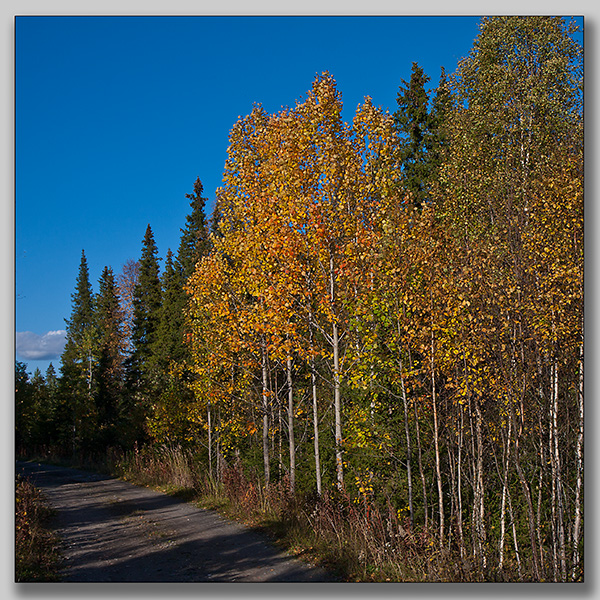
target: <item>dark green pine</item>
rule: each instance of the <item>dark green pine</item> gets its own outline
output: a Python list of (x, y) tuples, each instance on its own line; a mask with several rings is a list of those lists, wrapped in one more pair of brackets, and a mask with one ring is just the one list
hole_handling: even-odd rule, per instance
[(429, 156), (427, 150), (430, 134), (430, 118), (428, 110), (429, 96), (425, 86), (430, 80), (421, 67), (413, 61), (411, 77), (408, 83), (403, 79), (397, 97), (398, 110), (394, 113), (394, 125), (398, 140), (398, 158), (403, 176), (402, 181), (404, 187), (410, 192), (413, 203), (418, 209), (427, 198), (427, 189), (430, 178), (430, 171)]
[(124, 349), (123, 320), (113, 270), (109, 267), (105, 267), (99, 282), (99, 292), (96, 299), (97, 320), (99, 328), (99, 351), (97, 371), (97, 388), (96, 403), (99, 422), (101, 441), (105, 446), (115, 442), (115, 435), (114, 428), (117, 421), (122, 385)]
[(166, 256), (164, 272), (162, 276), (162, 285), (163, 295), (158, 333), (157, 337), (156, 352), (157, 364), (162, 373), (166, 374), (172, 361), (180, 363), (184, 357), (182, 333), (184, 320), (185, 298), (181, 277), (177, 270), (172, 251), (169, 249)]
[(185, 194), (190, 201), (191, 212), (186, 216), (186, 225), (182, 232), (177, 258), (174, 262), (174, 272), (163, 283), (163, 288), (170, 297), (165, 308), (165, 319), (171, 319), (169, 338), (171, 344), (170, 349), (172, 358), (181, 365), (190, 362), (189, 350), (185, 343), (186, 331), (185, 311), (187, 304), (187, 294), (185, 286), (190, 276), (194, 273), (196, 266), (201, 259), (209, 253), (211, 244), (209, 235), (209, 225), (205, 212), (206, 200), (203, 196), (203, 185), (198, 177), (194, 184), (193, 194)]
[(76, 363), (82, 361), (86, 352), (86, 338), (90, 337), (94, 327), (94, 317), (93, 294), (85, 252), (82, 250), (80, 265), (76, 283), (75, 292), (71, 295), (72, 301), (72, 311), (70, 319), (66, 320), (66, 343), (62, 357), (63, 367), (68, 363)]
[(138, 281), (135, 287), (133, 300), (134, 312), (132, 337), (133, 349), (131, 360), (132, 376), (139, 384), (143, 379), (147, 383), (150, 378), (150, 373), (153, 367), (153, 351), (157, 337), (158, 326), (160, 321), (161, 300), (161, 284), (159, 274), (158, 253), (151, 227), (148, 225), (143, 241), (142, 254), (139, 263), (139, 274)]
[(440, 168), (447, 156), (449, 141), (447, 126), (449, 122), (454, 105), (454, 99), (449, 88), (444, 67), (442, 67), (440, 79), (432, 103), (430, 115), (430, 125), (426, 141), (426, 146), (429, 159), (430, 168), (429, 179), (430, 182), (436, 178)]
[(209, 228), (205, 212), (205, 208), (207, 199), (202, 196), (203, 192), (203, 185), (198, 177), (194, 184), (194, 190), (192, 194), (186, 194), (186, 198), (190, 199), (191, 212), (186, 217), (186, 223), (185, 228), (181, 230), (182, 233), (177, 258), (177, 262), (181, 271), (184, 282), (192, 275), (199, 260), (208, 253), (210, 244), (209, 239)]
[(84, 251), (83, 250), (75, 290), (72, 296), (72, 309), (71, 318), (66, 321), (66, 343), (61, 358), (61, 374), (58, 393), (60, 405), (57, 410), (63, 421), (61, 439), (66, 444), (69, 437), (73, 454), (90, 448), (96, 429), (96, 418), (93, 398), (96, 386), (95, 369), (97, 354), (98, 331), (95, 316), (93, 292), (89, 279), (89, 271)]

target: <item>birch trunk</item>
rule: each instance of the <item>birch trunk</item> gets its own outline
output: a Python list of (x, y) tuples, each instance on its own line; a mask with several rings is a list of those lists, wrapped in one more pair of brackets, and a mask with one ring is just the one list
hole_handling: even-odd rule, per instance
[(457, 467), (457, 487), (458, 509), (457, 525), (460, 543), (460, 552), (461, 558), (464, 558), (465, 553), (463, 529), (462, 521), (463, 517), (462, 504), (462, 452), (463, 440), (464, 418), (464, 411), (463, 404), (460, 404), (460, 427), (458, 444)]
[(439, 434), (437, 412), (437, 404), (435, 378), (434, 361), (434, 337), (432, 328), (431, 337), (431, 362), (432, 400), (434, 424), (434, 443), (435, 455), (436, 477), (438, 492), (439, 524), (440, 545), (444, 543), (444, 519), (443, 496), (440, 462), (439, 441)]
[(476, 423), (477, 455), (477, 475), (477, 486), (476, 512), (477, 516), (477, 532), (478, 548), (482, 567), (485, 569), (487, 565), (487, 558), (485, 548), (486, 537), (485, 522), (485, 502), (484, 504), (485, 493), (483, 471), (483, 447), (482, 424), (482, 418), (480, 405), (478, 399), (475, 400)]
[(265, 483), (267, 487), (270, 483), (270, 463), (268, 438), (269, 436), (268, 403), (268, 381), (267, 360), (265, 343), (263, 338), (261, 347), (262, 359), (262, 402), (263, 424), (262, 438), (263, 446), (263, 456)]
[[(333, 370), (334, 388), (335, 439), (335, 454), (337, 483), (338, 489), (342, 490), (344, 481), (343, 475), (342, 436), (341, 403), (340, 376), (340, 360), (339, 333), (338, 324), (334, 315), (332, 326), (332, 340), (334, 368)], [(330, 296), (331, 306), (334, 306), (336, 298), (335, 287), (335, 274), (333, 257), (331, 257), (329, 266), (330, 286)]]
[(501, 504), (500, 527), (499, 554), (499, 569), (503, 569), (505, 537), (505, 531), (506, 527), (505, 523), (508, 486), (508, 470), (510, 454), (511, 434), (511, 422), (509, 419), (507, 437), (505, 443), (503, 465), (503, 472), (502, 497)]
[(535, 519), (531, 494), (527, 480), (521, 466), (520, 461), (519, 441), (522, 434), (522, 427), (518, 428), (516, 422), (515, 412), (511, 401), (510, 406), (510, 417), (513, 421), (513, 427), (515, 431), (515, 439), (513, 457), (515, 467), (526, 503), (526, 507), (528, 519), (527, 518), (532, 554), (532, 560), (533, 576), (536, 581), (540, 581), (540, 571), (538, 561), (538, 546), (536, 538), (536, 534)]
[(579, 543), (580, 543), (581, 509), (582, 486), (583, 474), (583, 452), (584, 430), (584, 402), (583, 398), (584, 382), (584, 368), (583, 357), (584, 353), (583, 334), (583, 318), (582, 320), (582, 340), (580, 346), (580, 368), (579, 379), (578, 402), (578, 434), (576, 448), (577, 476), (576, 485), (576, 491), (574, 505), (574, 517), (572, 541), (573, 547), (573, 561), (571, 579), (575, 581), (578, 577), (578, 572), (580, 560)]
[(208, 436), (208, 446), (209, 468), (209, 474), (211, 479), (215, 478), (214, 477), (213, 469), (212, 450), (212, 425), (211, 404), (209, 401), (207, 408), (207, 414)]
[(343, 487), (343, 468), (342, 445), (341, 399), (339, 365), (339, 336), (337, 324), (334, 322), (332, 330), (334, 369), (334, 401), (335, 423), (335, 450), (336, 466), (337, 484), (340, 491)]
[(413, 492), (411, 468), (411, 446), (408, 416), (408, 405), (404, 381), (402, 359), (400, 359), (400, 376), (403, 402), (404, 412), (404, 424), (407, 448), (407, 461), (406, 459), (407, 469), (408, 495), (409, 501), (409, 511), (411, 532), (414, 526), (413, 496)]
[(558, 568), (560, 568), (560, 580), (566, 581), (566, 569), (564, 519), (563, 494), (562, 485), (561, 466), (558, 435), (558, 393), (559, 389), (558, 372), (558, 364), (555, 360), (551, 369), (552, 388), (551, 393), (551, 441), (550, 450), (552, 458), (551, 462), (552, 476), (552, 489), (553, 493), (552, 504), (552, 508), (555, 533), (554, 550), (554, 558), (555, 578), (558, 578)]
[(419, 471), (422, 485), (423, 497), (424, 519), (425, 532), (428, 530), (428, 501), (426, 480), (423, 467), (422, 456), (422, 450), (420, 440), (419, 413), (418, 415), (417, 403), (415, 403), (415, 422), (417, 446), (417, 452)]
[[(320, 462), (319, 430), (318, 407), (317, 380), (314, 356), (311, 354), (310, 361), (312, 397), (313, 422), (314, 444), (315, 472), (317, 491), (319, 498), (322, 493), (321, 471)], [(312, 312), (309, 315), (309, 325), (310, 347), (312, 352), (313, 345)]]
[(291, 356), (287, 355), (287, 369), (288, 403), (288, 434), (289, 444), (290, 466), (290, 488), (293, 493), (295, 490), (295, 484), (296, 464), (295, 449), (294, 426), (294, 407), (293, 398), (292, 375), (292, 361)]

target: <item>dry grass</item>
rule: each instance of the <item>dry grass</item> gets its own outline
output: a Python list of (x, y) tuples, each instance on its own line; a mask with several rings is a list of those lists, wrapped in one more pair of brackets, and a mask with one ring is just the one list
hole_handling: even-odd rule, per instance
[(164, 488), (168, 491), (175, 490), (195, 489), (199, 480), (199, 476), (191, 454), (184, 451), (178, 447), (164, 446), (158, 449), (150, 448), (135, 449), (117, 461), (116, 470), (118, 475), (122, 478), (140, 485)]
[(58, 540), (54, 534), (46, 527), (52, 512), (44, 500), (40, 492), (29, 481), (18, 476), (16, 480), (15, 513), (15, 582), (42, 582), (55, 581), (59, 579), (57, 574), (59, 561)]
[(266, 533), (278, 544), (300, 558), (322, 566), (346, 581), (361, 582), (450, 582), (517, 581), (513, 574), (480, 573), (468, 558), (446, 548), (441, 548), (434, 534), (422, 530), (411, 531), (407, 520), (401, 521), (389, 502), (383, 507), (371, 501), (357, 504), (343, 493), (335, 492), (319, 498), (292, 494), (286, 478), (265, 488), (258, 474), (248, 475), (237, 465), (224, 470), (219, 482), (211, 478), (191, 454), (177, 448), (164, 447), (133, 452), (118, 462), (118, 475), (137, 484), (150, 486), (194, 502), (201, 507), (217, 510), (226, 516)]

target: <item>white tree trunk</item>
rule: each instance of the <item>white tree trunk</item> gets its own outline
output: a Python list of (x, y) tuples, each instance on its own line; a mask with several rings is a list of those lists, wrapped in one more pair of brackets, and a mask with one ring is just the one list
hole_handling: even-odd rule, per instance
[(293, 493), (295, 489), (296, 459), (295, 454), (294, 421), (294, 407), (293, 398), (292, 375), (292, 361), (291, 356), (287, 355), (287, 375), (288, 397), (288, 434), (289, 444), (290, 466), (290, 488)]
[(265, 485), (268, 486), (270, 482), (270, 463), (268, 439), (269, 432), (268, 409), (268, 383), (267, 360), (266, 349), (264, 339), (262, 345), (262, 402), (263, 424), (262, 438), (263, 444), (263, 457), (264, 467)]

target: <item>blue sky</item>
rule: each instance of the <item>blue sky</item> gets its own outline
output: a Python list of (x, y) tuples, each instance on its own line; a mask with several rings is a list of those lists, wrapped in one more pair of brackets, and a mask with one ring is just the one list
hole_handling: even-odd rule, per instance
[(50, 360), (59, 370), (60, 335), (71, 312), (71, 300), (83, 248), (87, 257), (94, 292), (104, 265), (111, 266), (117, 275), (127, 259), (138, 259), (147, 223), (151, 225), (162, 258), (170, 247), (175, 252), (190, 204), (184, 195), (191, 192), (196, 176), (202, 180), (210, 214), (222, 176), (229, 132), (238, 117), (248, 114), (256, 101), (272, 113), (305, 97), (316, 74), (328, 69), (336, 80), (344, 102), (344, 120), (350, 120), (358, 104), (369, 94), (376, 105), (394, 111), (400, 81), (409, 79), (413, 60), (418, 62), (436, 85), (443, 65), (449, 74), (455, 71), (459, 59), (468, 55), (478, 31), (479, 17), (150, 17), (22, 17), (15, 20), (16, 196), (15, 246), (17, 359), (27, 363), (30, 373), (38, 366), (44, 373)]

